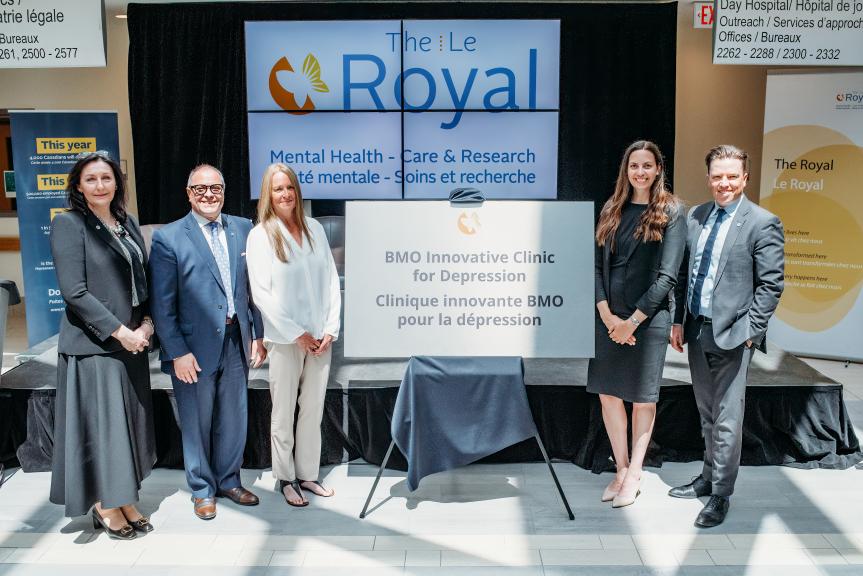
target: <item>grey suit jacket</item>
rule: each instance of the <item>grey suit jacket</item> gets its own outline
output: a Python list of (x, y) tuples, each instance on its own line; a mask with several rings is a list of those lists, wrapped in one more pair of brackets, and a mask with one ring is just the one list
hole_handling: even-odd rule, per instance
[[(60, 289), (66, 304), (65, 314), (61, 317), (58, 352), (73, 355), (104, 354), (123, 350), (122, 344), (110, 335), (122, 324), (134, 329), (138, 327), (143, 316), (149, 312), (146, 300), (137, 310), (132, 307), (132, 286), (130, 266), (117, 242), (95, 216), (72, 210), (57, 215), (52, 221), (50, 239), (55, 268)], [(147, 264), (143, 240), (137, 221), (129, 214), (124, 225), (129, 234), (142, 250), (145, 271)]]
[[(781, 221), (770, 212), (752, 203), (744, 195), (736, 212), (721, 252), (712, 298), (712, 324), (715, 341), (719, 347), (730, 351), (750, 339), (761, 351), (767, 351), (765, 338), (768, 322), (777, 307), (784, 285), (784, 234)], [(687, 288), (700, 233), (715, 204), (711, 201), (692, 208), (687, 215), (687, 234), (686, 249), (675, 292), (676, 305), (674, 323), (683, 325), (684, 341), (694, 338), (692, 316), (688, 313)]]

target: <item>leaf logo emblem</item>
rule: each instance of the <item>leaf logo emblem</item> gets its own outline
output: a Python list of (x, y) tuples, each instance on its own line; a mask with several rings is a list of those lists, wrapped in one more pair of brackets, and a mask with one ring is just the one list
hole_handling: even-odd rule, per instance
[(280, 58), (271, 69), (269, 77), (269, 87), (272, 98), (283, 110), (298, 114), (304, 114), (316, 109), (311, 97), (312, 92), (329, 93), (329, 88), (321, 77), (321, 68), (317, 58), (310, 52), (305, 58), (300, 72), (296, 72), (287, 57)]
[(478, 215), (476, 212), (472, 212), (469, 217), (465, 212), (462, 212), (457, 221), (457, 227), (462, 234), (469, 235), (473, 235), (477, 233), (480, 227), (480, 223)]

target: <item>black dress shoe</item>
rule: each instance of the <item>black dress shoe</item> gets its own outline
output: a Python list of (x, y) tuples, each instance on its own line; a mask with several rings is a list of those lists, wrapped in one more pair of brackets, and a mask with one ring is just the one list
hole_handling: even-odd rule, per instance
[(225, 497), (233, 501), (234, 503), (245, 506), (254, 506), (259, 504), (259, 500), (257, 496), (250, 491), (240, 486), (231, 489), (219, 491), (218, 496), (221, 497)]
[(697, 517), (695, 521), (695, 526), (703, 528), (708, 528), (717, 526), (723, 522), (727, 514), (730, 504), (730, 499), (724, 496), (712, 495), (707, 503)]
[(668, 495), (677, 498), (692, 499), (711, 495), (712, 491), (711, 483), (703, 479), (700, 475), (695, 477), (691, 483), (681, 486), (675, 487), (669, 490)]

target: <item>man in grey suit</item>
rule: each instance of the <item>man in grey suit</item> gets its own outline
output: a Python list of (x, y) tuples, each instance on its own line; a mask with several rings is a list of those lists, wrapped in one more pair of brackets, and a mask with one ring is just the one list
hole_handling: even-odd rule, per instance
[(712, 148), (706, 156), (707, 180), (714, 200), (695, 207), (688, 212), (686, 250), (675, 291), (676, 307), (670, 342), (677, 351), (682, 352), (684, 343), (688, 343), (688, 356), (695, 396), (700, 415), (705, 446), (703, 472), (689, 484), (671, 489), (669, 495), (680, 498), (711, 497), (694, 522), (697, 527), (713, 527), (722, 523), (728, 511), (740, 463), (746, 380), (753, 347), (766, 351), (765, 335), (769, 320), (778, 305), (784, 282), (784, 235), (781, 222), (775, 215), (749, 201), (743, 194), (749, 175), (749, 161), (747, 153), (729, 144)]

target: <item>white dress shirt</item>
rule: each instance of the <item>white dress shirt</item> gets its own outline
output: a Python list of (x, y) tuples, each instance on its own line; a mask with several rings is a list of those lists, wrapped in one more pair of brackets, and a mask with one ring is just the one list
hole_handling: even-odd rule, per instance
[(312, 236), (313, 244), (304, 236), (302, 246), (298, 245), (282, 222), (278, 221), (281, 233), (286, 241), (288, 262), (282, 262), (277, 257), (265, 229), (259, 224), (254, 227), (247, 238), (246, 259), (253, 299), (263, 318), (265, 339), (274, 343), (291, 344), (306, 331), (317, 340), (328, 334), (335, 340), (339, 334), (341, 301), (339, 276), (323, 228), (320, 223), (310, 217), (305, 219)]
[[(210, 252), (213, 252), (213, 259), (217, 256), (213, 249), (213, 236), (209, 229), (210, 222), (214, 221), (219, 223), (219, 228), (216, 234), (228, 259), (228, 266), (231, 266), (231, 253), (228, 249), (228, 238), (225, 234), (225, 225), (222, 221), (222, 217), (221, 213), (215, 220), (208, 220), (193, 210), (192, 215), (197, 223), (207, 243), (210, 248)], [(231, 284), (231, 294), (226, 294), (229, 303), (234, 302), (234, 286)], [(233, 308), (233, 304), (229, 304), (228, 309)]]
[[(743, 197), (723, 208), (728, 215), (720, 225), (713, 247), (708, 271), (703, 283), (701, 294), (700, 315), (712, 319), (712, 295), (720, 258), (726, 237), (733, 224), (735, 215)], [(714, 203), (714, 208), (703, 226), (697, 243), (695, 256), (691, 261), (691, 270), (687, 294), (687, 301), (691, 303), (692, 293), (703, 254), (704, 247), (718, 216), (719, 206)]]
[[(192, 214), (198, 224), (200, 229), (206, 240), (212, 252), (213, 248), (211, 240), (212, 236), (209, 228), (207, 228), (211, 221), (192, 210)], [(220, 225), (218, 229), (218, 237), (223, 247), (225, 254), (230, 255), (222, 218), (221, 213), (214, 221), (218, 221)]]

